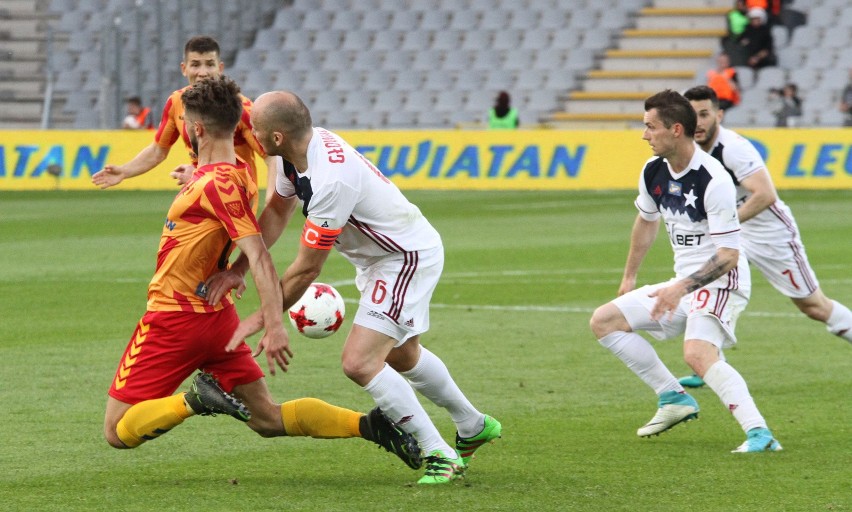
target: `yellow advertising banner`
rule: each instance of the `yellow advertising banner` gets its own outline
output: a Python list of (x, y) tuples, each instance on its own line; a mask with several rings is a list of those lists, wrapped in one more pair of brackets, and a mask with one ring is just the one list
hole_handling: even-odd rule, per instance
[[(519, 130), (508, 131), (340, 131), (343, 137), (403, 189), (531, 190), (635, 189), (643, 164), (652, 154), (640, 131), (587, 131)], [(90, 177), (105, 165), (126, 163), (153, 140), (153, 132), (101, 131), (0, 131), (0, 190), (95, 189)], [(764, 157), (778, 189), (852, 189), (852, 129), (744, 129), (739, 132), (750, 139)], [(178, 142), (165, 161), (147, 174), (124, 181), (118, 189), (171, 189), (176, 186), (168, 174), (173, 168), (188, 161), (186, 149)], [(260, 185), (265, 183), (265, 165), (259, 164)]]

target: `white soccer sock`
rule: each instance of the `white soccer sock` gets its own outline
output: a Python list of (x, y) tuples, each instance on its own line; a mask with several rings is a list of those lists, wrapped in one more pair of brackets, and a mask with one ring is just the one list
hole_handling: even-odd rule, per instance
[(746, 383), (742, 376), (728, 363), (720, 360), (713, 364), (706, 372), (704, 378), (705, 383), (714, 391), (746, 432), (754, 428), (766, 428), (767, 424), (757, 408), (750, 394)]
[(438, 406), (445, 408), (450, 414), (461, 437), (473, 437), (483, 430), (485, 416), (476, 409), (465, 396), (452, 378), (446, 366), (440, 358), (421, 345), (420, 357), (417, 363), (411, 370), (401, 373), (410, 383), (413, 388)]
[(843, 338), (852, 343), (852, 312), (845, 306), (834, 300), (831, 300), (833, 306), (832, 311), (826, 323), (827, 328), (829, 332)]
[(653, 389), (656, 395), (668, 391), (684, 392), (683, 388), (675, 377), (662, 362), (649, 342), (635, 332), (615, 331), (599, 339), (600, 344), (609, 349), (620, 359), (644, 382)]
[(363, 389), (372, 396), (375, 402), (390, 419), (398, 424), (401, 429), (414, 436), (423, 451), (428, 454), (435, 450), (439, 450), (447, 456), (457, 457), (454, 448), (450, 447), (443, 439), (417, 398), (413, 390), (403, 377), (385, 363), (384, 367)]

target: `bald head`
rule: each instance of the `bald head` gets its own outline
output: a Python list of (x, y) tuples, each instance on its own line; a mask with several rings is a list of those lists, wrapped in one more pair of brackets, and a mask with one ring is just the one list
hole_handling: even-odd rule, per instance
[(288, 91), (272, 91), (261, 95), (255, 100), (252, 110), (252, 124), (266, 131), (280, 132), (293, 139), (300, 139), (312, 130), (312, 120), (309, 110), (298, 96)]

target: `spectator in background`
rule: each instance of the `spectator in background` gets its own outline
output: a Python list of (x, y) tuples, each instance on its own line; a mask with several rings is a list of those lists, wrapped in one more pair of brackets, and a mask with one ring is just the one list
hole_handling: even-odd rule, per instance
[(739, 39), (749, 22), (747, 14), (748, 10), (745, 0), (736, 0), (732, 9), (726, 13), (726, 23), (727, 33), (721, 40), (721, 46), (724, 53), (728, 54), (732, 66), (745, 65), (745, 56), (739, 44)]
[(798, 86), (794, 83), (788, 83), (781, 89), (770, 89), (770, 101), (773, 105), (773, 113), (776, 117), (776, 127), (797, 127), (802, 114), (802, 102), (798, 95)]
[(488, 125), (488, 129), (516, 129), (519, 125), (519, 119), (518, 112), (516, 108), (511, 107), (511, 99), (509, 94), (505, 91), (501, 91), (498, 95), (495, 101), (495, 105), (489, 110)]
[(719, 100), (720, 109), (727, 110), (739, 104), (741, 100), (739, 84), (736, 71), (730, 64), (729, 56), (725, 53), (720, 53), (716, 59), (716, 68), (707, 72), (707, 85), (714, 90)]
[(841, 112), (845, 113), (844, 126), (848, 127), (852, 126), (852, 69), (850, 69), (849, 81), (843, 91), (841, 96), (840, 109)]
[(126, 99), (126, 108), (127, 116), (122, 120), (122, 129), (153, 129), (150, 113), (150, 108), (143, 106), (141, 98), (135, 96)]
[(749, 25), (745, 28), (739, 40), (741, 48), (745, 51), (746, 64), (754, 70), (769, 66), (775, 66), (777, 63), (777, 58), (774, 51), (774, 46), (773, 39), (770, 27), (767, 22), (767, 14), (765, 9), (757, 8), (748, 10)]

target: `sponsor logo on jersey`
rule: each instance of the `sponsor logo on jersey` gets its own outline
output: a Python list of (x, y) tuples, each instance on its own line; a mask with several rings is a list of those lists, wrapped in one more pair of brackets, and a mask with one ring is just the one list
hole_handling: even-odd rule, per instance
[(176, 226), (176, 222), (172, 221), (167, 218), (165, 222), (165, 226), (169, 231), (173, 231), (174, 230)]
[(676, 196), (682, 196), (682, 184), (676, 181), (669, 180), (668, 185), (668, 194)]

